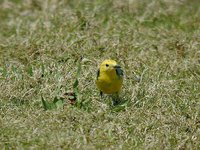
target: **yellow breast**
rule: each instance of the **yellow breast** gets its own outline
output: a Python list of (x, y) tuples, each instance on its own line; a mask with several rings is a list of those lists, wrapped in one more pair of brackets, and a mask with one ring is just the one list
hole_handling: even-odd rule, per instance
[(119, 92), (122, 86), (123, 79), (122, 78), (122, 77), (117, 76), (115, 71), (111, 72), (109, 74), (104, 72), (101, 72), (96, 82), (97, 86), (99, 90), (106, 94), (111, 94)]

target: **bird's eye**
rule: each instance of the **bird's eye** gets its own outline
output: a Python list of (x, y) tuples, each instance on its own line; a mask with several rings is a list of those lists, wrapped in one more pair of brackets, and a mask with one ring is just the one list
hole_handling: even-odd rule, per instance
[(106, 68), (107, 67), (110, 65), (106, 64)]

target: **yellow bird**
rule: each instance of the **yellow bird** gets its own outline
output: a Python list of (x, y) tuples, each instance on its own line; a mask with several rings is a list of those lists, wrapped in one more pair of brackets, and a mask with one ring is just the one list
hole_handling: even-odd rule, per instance
[(101, 63), (100, 67), (97, 72), (97, 77), (96, 84), (99, 90), (100, 90), (100, 94), (102, 97), (103, 93), (107, 94), (118, 95), (118, 94), (121, 89), (123, 81), (123, 71), (120, 66), (115, 62), (117, 61), (111, 60), (105, 60)]

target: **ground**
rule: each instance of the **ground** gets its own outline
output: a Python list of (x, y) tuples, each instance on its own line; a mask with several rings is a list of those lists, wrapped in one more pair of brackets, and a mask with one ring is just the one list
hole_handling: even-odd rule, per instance
[[(183, 0), (179, 1), (169, 0), (99, 0), (95, 1), (85, 0), (0, 0), (0, 117), (0, 149), (7, 149), (138, 149), (200, 149), (200, 2), (196, 0)], [(95, 84), (96, 74), (99, 64), (105, 59), (115, 59), (121, 66), (125, 72), (123, 87), (120, 93), (121, 103), (115, 106), (110, 105), (111, 97), (107, 95), (101, 98)], [(55, 98), (59, 98), (71, 92), (75, 92), (80, 105), (67, 103), (61, 108), (45, 110), (42, 104), (42, 98), (48, 102), (52, 102)], [(77, 69), (80, 63), (81, 70)], [(65, 97), (63, 101), (69, 101)]]

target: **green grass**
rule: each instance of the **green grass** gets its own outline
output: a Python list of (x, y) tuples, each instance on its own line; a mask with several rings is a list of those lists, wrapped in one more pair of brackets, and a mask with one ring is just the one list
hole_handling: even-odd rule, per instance
[[(169, 1), (159, 0), (135, 0), (129, 1), (118, 0), (114, 1), (108, 0), (87, 1), (79, 0), (0, 0), (0, 117), (0, 149), (200, 149), (200, 16), (200, 4), (198, 0)], [(107, 58), (115, 59), (121, 65), (125, 72), (124, 84), (121, 94), (122, 103), (114, 107), (110, 106), (111, 97), (106, 96), (101, 100), (95, 84), (97, 65)], [(44, 111), (41, 96), (50, 103), (56, 98), (66, 101), (65, 107)], [(79, 100), (79, 105), (72, 105), (68, 103), (68, 98), (63, 97), (74, 91)], [(82, 57), (80, 75), (77, 74), (80, 59)], [(140, 77), (140, 82), (135, 80)], [(77, 78), (78, 83), (74, 84)]]

